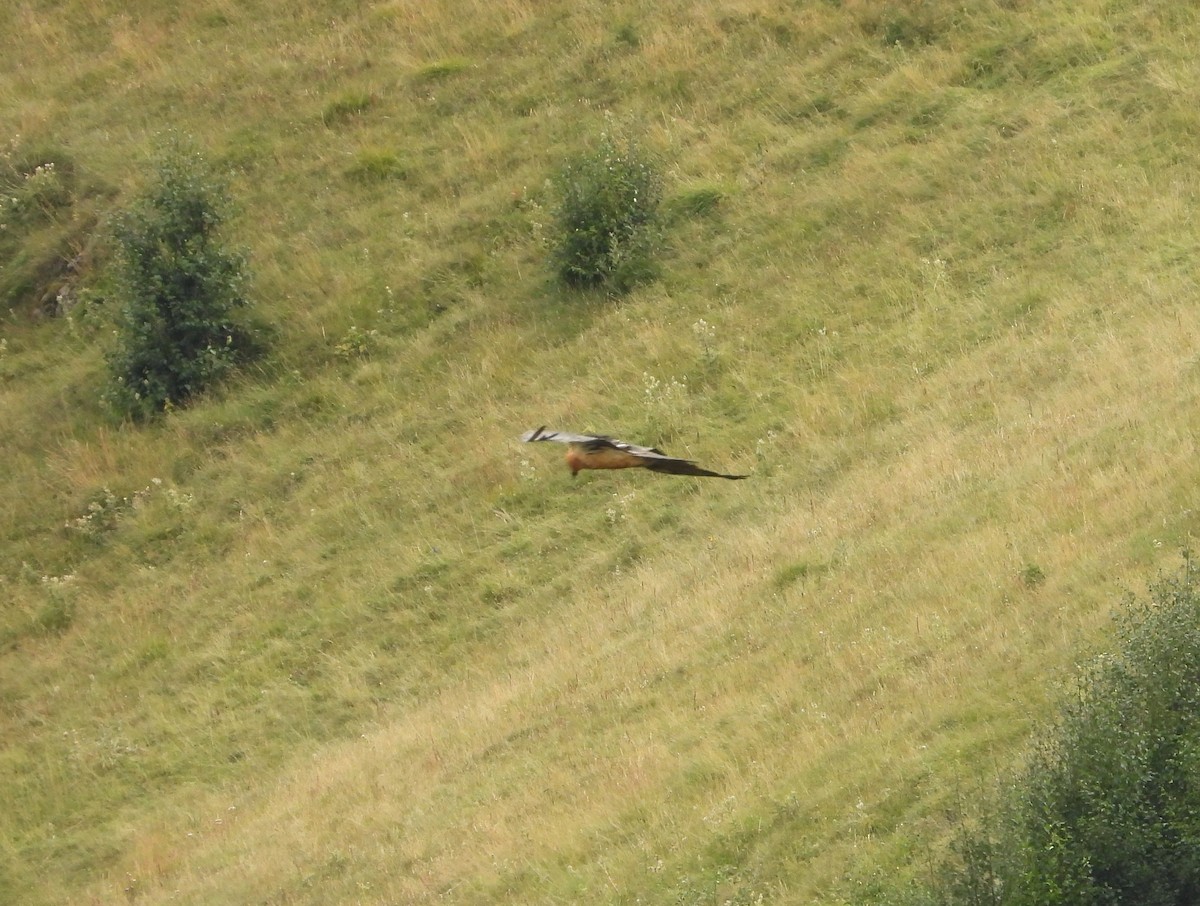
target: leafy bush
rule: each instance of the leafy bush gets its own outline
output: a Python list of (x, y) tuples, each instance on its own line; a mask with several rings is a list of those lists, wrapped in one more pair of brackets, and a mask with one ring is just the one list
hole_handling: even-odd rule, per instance
[(557, 238), (552, 261), (561, 280), (574, 287), (594, 287), (602, 285), (619, 294), (656, 275), (654, 259), (658, 238), (658, 212), (662, 194), (662, 179), (657, 163), (631, 140), (619, 141), (606, 134), (595, 147), (564, 166), (557, 180), (560, 202), (556, 215)]
[(1055, 728), (1038, 744), (1003, 808), (982, 829), (959, 840), (956, 862), (920, 902), (944, 904), (1004, 904), (1008, 906), (1104, 906), (1127, 903), (1161, 906), (1200, 902), (1200, 599), (1190, 563), (1181, 576), (1164, 580), (1153, 589), (1150, 603), (1135, 603), (1119, 628), (1121, 651), (1101, 659), (1084, 676), (1077, 698), (1064, 705)]
[(1123, 652), (1102, 660), (1085, 678), (1079, 700), (1066, 706), (1056, 736), (1037, 750), (1018, 802), (1019, 827), (1024, 845), (1022, 878), (1012, 886), (1021, 903), (1137, 903), (1149, 906), (1194, 902), (1200, 897), (1200, 600), (1189, 573), (1156, 586), (1153, 605), (1138, 606), (1122, 625)]
[(219, 380), (238, 362), (255, 351), (249, 332), (235, 320), (236, 312), (247, 305), (243, 292), (245, 277), (243, 256), (224, 247), (218, 235), (229, 205), (226, 188), (214, 178), (200, 154), (174, 141), (156, 159), (157, 178), (117, 221), (115, 232), (119, 265), (118, 284), (123, 305), (118, 322), (118, 343), (108, 359), (114, 381), (108, 397), (124, 412), (141, 418), (170, 407), (184, 403)]

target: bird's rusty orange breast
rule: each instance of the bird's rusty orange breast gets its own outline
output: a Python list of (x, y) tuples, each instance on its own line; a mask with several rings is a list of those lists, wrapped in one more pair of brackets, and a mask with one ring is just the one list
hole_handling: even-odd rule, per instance
[(586, 469), (616, 469), (643, 466), (644, 462), (638, 457), (628, 452), (608, 447), (595, 450), (588, 450), (582, 445), (572, 444), (567, 447), (566, 460), (573, 473)]

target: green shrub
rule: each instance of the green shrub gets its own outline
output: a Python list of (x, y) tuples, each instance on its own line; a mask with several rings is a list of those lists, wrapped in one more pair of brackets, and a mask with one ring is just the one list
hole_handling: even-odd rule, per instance
[(243, 290), (245, 275), (243, 256), (223, 246), (219, 234), (228, 206), (227, 192), (198, 153), (175, 142), (156, 159), (156, 179), (115, 222), (120, 297), (123, 305), (118, 318), (117, 345), (108, 357), (113, 381), (108, 397), (123, 412), (140, 418), (185, 402), (221, 379), (235, 364), (255, 351), (249, 332), (236, 321), (237, 311), (247, 305)]
[(624, 293), (638, 283), (653, 278), (656, 272), (655, 257), (658, 241), (658, 215), (662, 192), (662, 178), (656, 162), (632, 141), (619, 141), (605, 134), (594, 148), (582, 154), (562, 168), (557, 181), (560, 199), (556, 215), (557, 236), (552, 259), (559, 278), (572, 287), (604, 286), (615, 293)]
[(928, 891), (906, 902), (938, 904), (1002, 904), (1006, 906), (1106, 906), (1129, 903), (1159, 906), (1200, 902), (1200, 598), (1189, 563), (1183, 574), (1154, 586), (1150, 603), (1135, 603), (1119, 625), (1119, 653), (1101, 658), (1084, 676), (1077, 696), (1064, 705), (1053, 729), (1042, 739), (999, 810), (984, 819), (982, 829), (962, 835), (951, 863)]
[(1136, 606), (1121, 625), (1123, 651), (1101, 661), (1085, 677), (1078, 700), (1066, 705), (1056, 734), (1037, 749), (1018, 797), (1018, 827), (1022, 843), (1020, 876), (1011, 880), (1016, 903), (1135, 903), (1151, 906), (1195, 902), (1200, 898), (1200, 598), (1189, 573), (1156, 586), (1151, 605)]

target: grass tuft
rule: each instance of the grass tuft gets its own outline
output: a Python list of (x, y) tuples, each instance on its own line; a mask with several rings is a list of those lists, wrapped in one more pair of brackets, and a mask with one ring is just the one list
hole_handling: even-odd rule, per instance
[(368, 93), (354, 92), (337, 98), (328, 103), (322, 112), (321, 119), (324, 125), (331, 128), (347, 124), (363, 116), (376, 102), (374, 96)]
[(424, 65), (416, 71), (413, 78), (418, 83), (433, 83), (443, 81), (466, 71), (470, 69), (472, 64), (469, 59), (461, 57), (449, 57)]
[(347, 170), (347, 176), (352, 180), (367, 185), (408, 178), (409, 170), (399, 155), (387, 149), (366, 149), (357, 154), (353, 163)]
[(719, 185), (701, 185), (692, 186), (668, 199), (664, 204), (664, 218), (669, 222), (715, 216), (729, 195), (727, 189)]

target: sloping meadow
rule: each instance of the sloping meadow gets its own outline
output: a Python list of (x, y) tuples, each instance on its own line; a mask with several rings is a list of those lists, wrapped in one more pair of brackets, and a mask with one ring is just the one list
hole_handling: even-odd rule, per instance
[[(418, 3), (192, 4), (19, 3), (0, 12), (0, 112), (9, 129), (0, 285), (7, 294), (0, 353), (0, 594), (0, 891), (12, 902), (845, 902), (928, 869), (968, 804), (1016, 761), (1071, 667), (1104, 642), (1111, 609), (1191, 542), (1197, 469), (1196, 155), (1200, 126), (1197, 12), (1171, 3)], [(124, 423), (100, 403), (115, 308), (104, 223), (142, 183), (154, 137), (167, 128), (191, 136), (228, 179), (236, 210), (226, 238), (248, 252), (255, 314), (272, 327), (267, 357), (196, 403), (139, 426)], [(619, 297), (560, 286), (549, 267), (558, 167), (603, 134), (635, 134), (663, 166), (665, 198), (659, 278)], [(516, 440), (539, 425), (614, 434), (753, 478), (728, 484), (632, 472), (570, 476), (556, 451)]]

